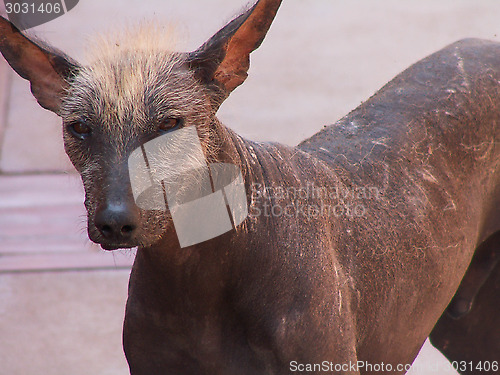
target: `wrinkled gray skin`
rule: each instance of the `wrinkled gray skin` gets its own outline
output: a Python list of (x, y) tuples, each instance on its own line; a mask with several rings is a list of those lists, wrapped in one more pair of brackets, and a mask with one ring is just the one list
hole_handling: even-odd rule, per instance
[[(272, 18), (266, 8), (252, 8), (178, 68), (191, 69), (212, 104), (209, 141), (218, 143), (210, 150), (210, 161), (231, 162), (241, 167), (248, 194), (250, 216), (235, 230), (200, 244), (181, 249), (168, 216), (154, 234), (145, 230), (154, 220), (133, 205), (123, 149), (130, 151), (153, 134), (140, 134), (121, 146), (121, 163), (117, 161), (111, 177), (97, 165), (95, 175), (81, 174), (86, 187), (95, 179), (106, 181), (102, 196), (86, 190), (90, 225), (99, 213), (106, 212), (108, 230), (119, 220), (128, 220), (128, 233), (108, 239), (102, 228), (88, 228), (105, 249), (141, 244), (132, 270), (124, 327), (124, 349), (133, 375), (176, 374), (289, 374), (291, 360), (301, 364), (327, 362), (346, 365), (360, 361), (394, 366), (411, 363), (457, 290), (477, 247), (499, 230), (500, 44), (470, 39), (451, 45), (406, 70), (348, 116), (294, 147), (246, 141), (215, 120), (217, 106), (246, 76), (248, 53), (259, 46)], [(58, 113), (65, 90), (57, 78), (78, 75), (78, 65), (23, 38), (5, 21), (0, 19), (0, 50), (18, 73), (32, 82), (32, 91), (42, 106)], [(87, 148), (85, 157), (65, 127), (68, 154), (78, 170), (84, 168), (86, 157), (95, 160), (119, 160), (110, 140), (102, 138)], [(457, 297), (472, 299), (495, 267), (476, 267), (473, 261)], [(343, 374), (379, 373), (344, 366)], [(494, 332), (490, 353), (498, 353), (499, 333)], [(469, 328), (485, 330), (487, 322), (475, 320)], [(275, 13), (279, 2), (261, 0), (262, 7), (272, 4)], [(287, 198), (279, 188), (293, 192)], [(243, 43), (248, 36), (252, 40), (249, 47)], [(264, 186), (270, 194), (261, 196)], [(249, 19), (254, 27), (244, 27)]]

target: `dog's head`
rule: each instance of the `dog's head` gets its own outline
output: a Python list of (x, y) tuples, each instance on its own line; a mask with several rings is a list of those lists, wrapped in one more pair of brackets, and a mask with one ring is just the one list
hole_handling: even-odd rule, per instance
[(56, 113), (62, 118), (65, 149), (71, 161), (82, 178), (86, 193), (85, 204), (88, 214), (88, 231), (90, 239), (106, 249), (124, 248), (138, 246), (150, 246), (162, 238), (170, 222), (167, 211), (140, 209), (135, 203), (129, 178), (128, 158), (132, 151), (158, 136), (183, 127), (196, 127), (205, 157), (210, 158), (215, 153), (218, 122), (215, 115), (222, 101), (245, 80), (249, 66), (249, 54), (259, 46), (268, 30), (281, 1), (260, 0), (256, 4), (224, 27), (197, 50), (191, 53), (175, 52), (166, 41), (165, 32), (161, 27), (141, 27), (93, 46), (95, 51), (87, 65), (80, 64), (56, 50), (26, 37), (10, 22), (0, 17), (0, 51), (15, 71), (22, 77), (30, 81), (33, 94), (41, 106)]

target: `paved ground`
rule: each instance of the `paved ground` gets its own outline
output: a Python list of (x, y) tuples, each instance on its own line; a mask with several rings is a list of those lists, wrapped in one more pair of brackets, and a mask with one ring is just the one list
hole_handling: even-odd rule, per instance
[[(126, 374), (127, 368), (121, 350), (121, 329), (129, 268), (133, 253), (104, 253), (86, 240), (82, 191), (63, 151), (59, 121), (55, 115), (40, 108), (30, 95), (28, 84), (12, 74), (0, 57), (0, 372), (11, 375)], [(472, 36), (498, 40), (500, 1), (451, 0), (408, 2), (393, 0), (368, 1), (312, 0), (285, 0), (265, 43), (252, 57), (252, 68), (246, 84), (234, 93), (221, 109), (220, 116), (224, 122), (246, 137), (259, 140), (273, 140), (294, 144), (345, 114), (371, 95), (392, 77), (415, 61), (457, 39)], [(83, 44), (88, 35), (144, 18), (158, 18), (161, 22), (174, 21), (182, 35), (188, 35), (180, 45), (188, 49), (195, 48), (242, 7), (245, 0), (175, 0), (117, 1), (83, 0), (68, 14), (34, 30), (40, 37), (84, 62)], [(428, 345), (419, 358), (420, 363), (435, 365), (443, 359)], [(442, 371), (421, 370), (413, 374), (446, 373)]]

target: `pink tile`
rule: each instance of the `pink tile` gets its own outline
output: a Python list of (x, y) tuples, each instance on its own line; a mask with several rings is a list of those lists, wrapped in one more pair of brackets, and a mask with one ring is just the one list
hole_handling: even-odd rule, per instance
[(10, 85), (10, 68), (6, 62), (6, 61), (0, 58), (0, 150), (2, 147), (4, 132), (6, 127), (7, 113), (7, 109)]
[(134, 255), (132, 252), (126, 253), (103, 253), (80, 253), (60, 255), (61, 254), (41, 254), (22, 256), (16, 256), (10, 255), (4, 256), (0, 256), (0, 273), (11, 272), (58, 271), (108, 269), (119, 269), (130, 268), (134, 259)]
[(134, 257), (131, 251), (115, 252), (104, 252), (98, 245), (91, 243), (86, 234), (86, 214), (83, 204), (84, 196), (79, 178), (75, 175), (55, 174), (57, 175), (34, 175), (0, 176), (0, 272), (47, 270), (66, 270), (122, 268), (130, 267)]
[(12, 82), (9, 93), (8, 109), (4, 129), (3, 141), (0, 150), (0, 171), (9, 173), (32, 172), (72, 171), (73, 169), (65, 153), (63, 145), (61, 119), (53, 113), (40, 107), (30, 92), (29, 82), (12, 73)]

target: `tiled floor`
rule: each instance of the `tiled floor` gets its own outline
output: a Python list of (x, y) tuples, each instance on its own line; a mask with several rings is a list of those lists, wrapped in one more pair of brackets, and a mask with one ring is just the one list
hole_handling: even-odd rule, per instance
[(81, 184), (76, 174), (62, 174), (20, 175), (8, 175), (0, 176), (0, 272), (59, 270), (109, 269), (130, 268), (134, 258), (130, 253), (106, 252), (88, 240), (85, 229), (85, 214)]

